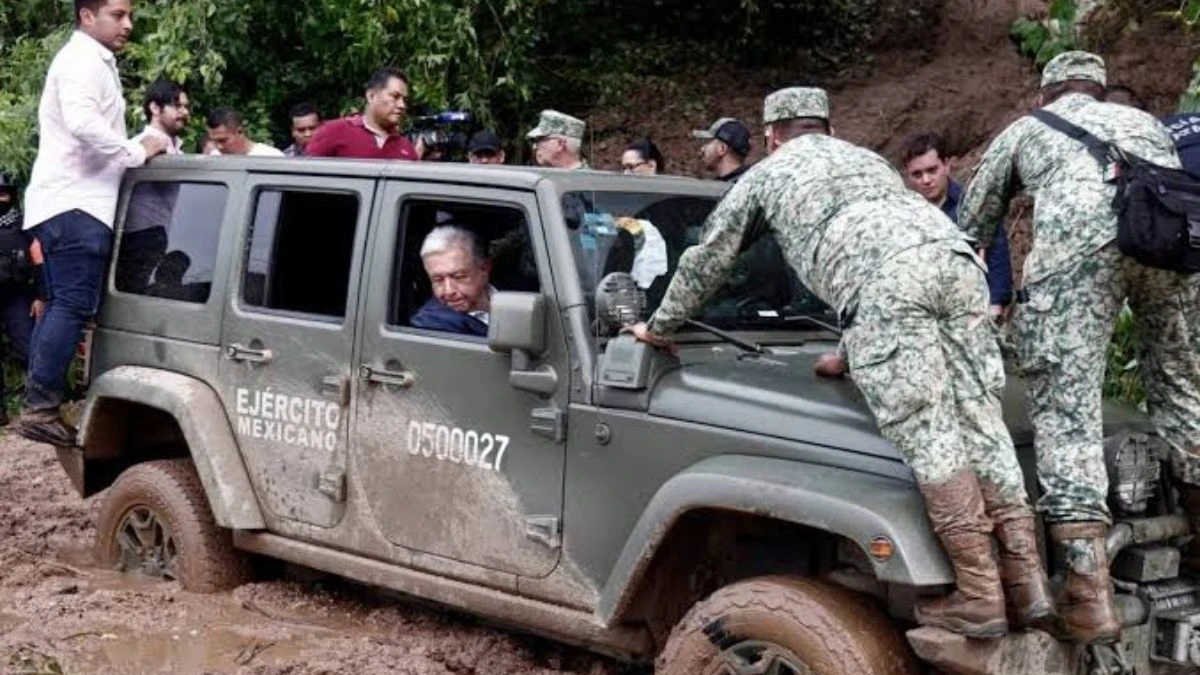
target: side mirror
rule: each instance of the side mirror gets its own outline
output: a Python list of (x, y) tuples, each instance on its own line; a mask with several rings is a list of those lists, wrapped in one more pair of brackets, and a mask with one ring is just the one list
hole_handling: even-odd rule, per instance
[(493, 351), (511, 353), (510, 385), (515, 388), (548, 396), (558, 388), (558, 376), (552, 366), (545, 364), (535, 365), (535, 360), (545, 352), (546, 319), (545, 299), (541, 294), (518, 292), (497, 292), (492, 295), (489, 313), (488, 345)]
[(494, 351), (506, 353), (517, 351), (524, 351), (530, 356), (538, 356), (544, 351), (545, 335), (545, 299), (541, 294), (520, 292), (497, 292), (492, 295), (490, 303), (488, 333), (488, 346)]

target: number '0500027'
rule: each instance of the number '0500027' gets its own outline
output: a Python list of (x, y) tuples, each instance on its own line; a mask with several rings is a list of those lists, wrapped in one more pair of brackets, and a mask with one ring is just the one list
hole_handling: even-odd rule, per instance
[(408, 424), (408, 453), (412, 455), (486, 470), (501, 471), (504, 457), (510, 442), (510, 436), (454, 427), (414, 420)]

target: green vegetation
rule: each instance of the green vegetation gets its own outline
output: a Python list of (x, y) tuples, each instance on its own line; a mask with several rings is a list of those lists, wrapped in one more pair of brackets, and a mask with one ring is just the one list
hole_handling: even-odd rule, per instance
[(1041, 19), (1020, 18), (1014, 22), (1010, 29), (1010, 35), (1023, 55), (1031, 59), (1039, 69), (1059, 54), (1082, 47), (1077, 29), (1078, 9), (1075, 0), (1053, 0), (1050, 4), (1048, 15)]
[[(129, 98), (131, 130), (141, 124), (137, 102), (146, 84), (161, 73), (186, 82), (193, 96), (194, 118), (188, 141), (202, 133), (202, 114), (220, 104), (242, 109), (253, 136), (281, 141), (286, 137), (286, 109), (297, 100), (312, 100), (330, 115), (361, 104), (361, 85), (375, 68), (388, 63), (402, 66), (412, 78), (414, 100), (437, 109), (451, 107), (470, 110), (482, 121), (511, 136), (530, 122), (541, 103), (582, 113), (603, 98), (614, 99), (624, 85), (641, 78), (729, 63), (758, 66), (794, 61), (798, 54), (812, 48), (826, 63), (837, 63), (858, 52), (869, 38), (878, 0), (646, 0), (642, 2), (615, 0), (313, 0), (135, 0), (135, 39), (120, 59)], [(72, 3), (61, 0), (8, 0), (0, 5), (0, 165), (25, 176), (34, 155), (37, 99), (49, 60), (68, 33)]]

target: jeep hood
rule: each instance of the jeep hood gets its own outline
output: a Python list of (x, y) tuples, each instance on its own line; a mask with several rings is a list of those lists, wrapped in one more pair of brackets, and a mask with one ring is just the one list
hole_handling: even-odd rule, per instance
[[(782, 354), (771, 354), (758, 358), (719, 358), (687, 363), (664, 374), (655, 384), (649, 401), (649, 412), (653, 415), (770, 436), (897, 460), (901, 459), (895, 447), (881, 436), (863, 398), (850, 379), (832, 380), (816, 377), (811, 367), (818, 353), (807, 351)], [(1018, 378), (1010, 376), (1004, 399), (1004, 415), (1017, 447), (1033, 445), (1033, 431), (1026, 407), (1022, 383)], [(1145, 415), (1118, 406), (1105, 406), (1105, 434), (1131, 426), (1146, 430)]]

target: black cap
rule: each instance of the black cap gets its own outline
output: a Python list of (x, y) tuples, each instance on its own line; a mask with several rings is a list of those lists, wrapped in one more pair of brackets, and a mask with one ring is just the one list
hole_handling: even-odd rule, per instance
[(472, 154), (483, 151), (498, 152), (502, 149), (502, 143), (499, 137), (489, 130), (482, 130), (473, 135), (468, 144), (468, 152)]
[(731, 118), (721, 118), (715, 122), (706, 130), (696, 130), (692, 132), (692, 137), (706, 140), (715, 138), (725, 143), (740, 156), (744, 157), (749, 155), (751, 148), (751, 135), (749, 129), (738, 120)]

